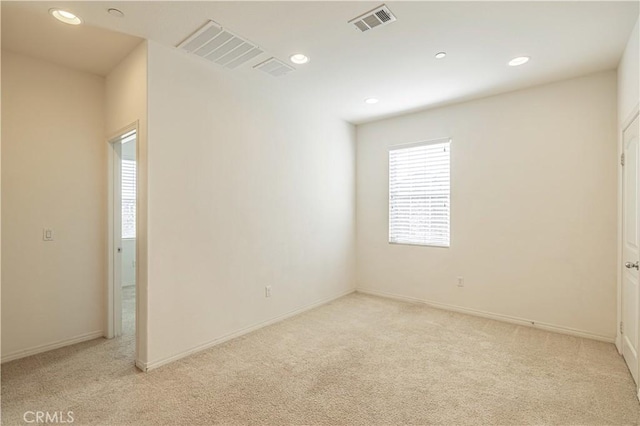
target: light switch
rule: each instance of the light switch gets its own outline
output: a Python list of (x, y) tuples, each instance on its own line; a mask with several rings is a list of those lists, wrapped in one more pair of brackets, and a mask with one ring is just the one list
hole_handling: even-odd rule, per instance
[(46, 241), (53, 241), (54, 239), (54, 234), (52, 229), (48, 228), (44, 228), (43, 231), (43, 240)]

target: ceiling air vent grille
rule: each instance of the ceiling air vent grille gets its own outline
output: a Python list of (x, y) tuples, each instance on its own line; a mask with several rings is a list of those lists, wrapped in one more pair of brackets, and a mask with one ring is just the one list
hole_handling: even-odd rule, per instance
[(231, 69), (235, 68), (264, 52), (258, 46), (223, 28), (213, 21), (209, 21), (176, 47), (185, 51)]
[(278, 77), (286, 74), (296, 69), (279, 60), (273, 57), (253, 67), (256, 69), (263, 71), (273, 76)]
[(353, 25), (362, 32), (368, 31), (370, 29), (396, 21), (396, 18), (386, 5), (382, 5), (351, 20), (348, 23)]

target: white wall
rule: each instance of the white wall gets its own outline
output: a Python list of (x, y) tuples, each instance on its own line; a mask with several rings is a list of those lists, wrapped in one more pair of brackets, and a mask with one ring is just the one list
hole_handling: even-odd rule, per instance
[(121, 144), (121, 155), (122, 159), (127, 160), (135, 161), (136, 159), (136, 145), (135, 141), (125, 143)]
[[(449, 306), (533, 321), (576, 331), (613, 341), (616, 330), (616, 74), (611, 71), (479, 100), (362, 125), (357, 128), (357, 231), (358, 289), (434, 302)], [(452, 136), (452, 203), (451, 247), (447, 249), (388, 244), (388, 146), (433, 139)], [(465, 288), (456, 287), (456, 276), (464, 276)]]
[[(137, 154), (137, 193), (138, 198), (136, 208), (137, 219), (136, 238), (137, 251), (136, 302), (137, 309), (136, 320), (137, 345), (136, 352), (136, 363), (141, 367), (145, 365), (147, 360), (147, 206), (147, 112), (147, 43), (143, 42), (122, 61), (106, 78), (106, 135), (110, 138), (116, 136), (124, 128), (138, 122), (138, 131), (136, 140)], [(110, 150), (110, 146), (104, 146), (105, 152)], [(113, 254), (112, 247), (108, 253)]]
[(629, 119), (640, 101), (640, 70), (639, 66), (640, 60), (640, 32), (639, 34), (640, 19), (636, 24), (627, 44), (625, 51), (618, 68), (618, 117), (621, 125), (625, 120)]
[[(122, 287), (135, 285), (135, 278), (136, 270), (135, 266), (136, 244), (135, 238), (122, 239), (121, 281)], [(127, 160), (136, 161), (136, 145), (135, 140), (121, 145), (121, 158)]]
[[(122, 260), (121, 264), (122, 268), (122, 274), (121, 279), (123, 287), (135, 285), (136, 281), (136, 238), (127, 238), (122, 240)], [(123, 144), (120, 154), (124, 160), (136, 161), (136, 143), (134, 141)]]
[[(222, 338), (318, 302), (344, 294), (354, 287), (355, 199), (355, 171), (354, 130), (352, 126), (315, 107), (310, 99), (266, 85), (251, 85), (246, 79), (170, 48), (150, 43), (149, 60), (149, 368)], [(265, 298), (266, 285), (272, 285), (273, 297)]]
[[(6, 361), (77, 341), (102, 336), (104, 312), (106, 199), (106, 159), (104, 147), (104, 78), (17, 54), (2, 51), (2, 283), (2, 360)], [(54, 228), (55, 241), (43, 242), (42, 231), (44, 227)]]
[(135, 266), (136, 244), (136, 239), (132, 238), (122, 239), (122, 243), (121, 280), (122, 287), (135, 285), (135, 274), (136, 270)]

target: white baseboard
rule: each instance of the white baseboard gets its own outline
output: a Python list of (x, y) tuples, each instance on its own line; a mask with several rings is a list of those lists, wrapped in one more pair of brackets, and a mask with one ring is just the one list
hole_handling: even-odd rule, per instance
[(148, 371), (147, 363), (139, 360), (136, 360), (135, 362), (135, 366), (140, 370), (144, 372)]
[(208, 349), (240, 336), (281, 321), (330, 302), (355, 292), (354, 288), (335, 296), (329, 297), (273, 318), (238, 330), (225, 335), (221, 337), (179, 353), (163, 359), (149, 362), (136, 361), (136, 366), (141, 370), (146, 372), (201, 351)]
[(60, 340), (56, 342), (50, 343), (16, 351), (2, 356), (1, 363), (5, 363), (11, 361), (30, 356), (56, 349), (67, 346), (102, 337), (104, 336), (104, 331), (102, 330), (83, 334), (69, 339)]
[(383, 297), (408, 302), (425, 304), (435, 308), (467, 314), (529, 327), (542, 329), (548, 331), (611, 343), (615, 343), (615, 336), (600, 335), (586, 331), (526, 319), (507, 315), (499, 314), (436, 302), (384, 292), (362, 288), (357, 288), (356, 291), (360, 293)]

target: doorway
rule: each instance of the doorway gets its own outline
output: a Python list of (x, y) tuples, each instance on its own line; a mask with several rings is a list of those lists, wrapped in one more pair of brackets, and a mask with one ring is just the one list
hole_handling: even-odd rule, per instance
[(108, 326), (107, 338), (122, 336), (135, 340), (136, 330), (137, 260), (137, 177), (137, 129), (133, 127), (124, 131), (110, 141), (111, 156), (110, 191), (110, 264)]
[(637, 115), (623, 131), (622, 184), (622, 252), (621, 319), (620, 330), (622, 338), (622, 354), (637, 385), (638, 382), (638, 342), (640, 306), (640, 286), (638, 268), (639, 252), (639, 200), (638, 194), (640, 179), (639, 169), (640, 163), (639, 128), (639, 119)]

